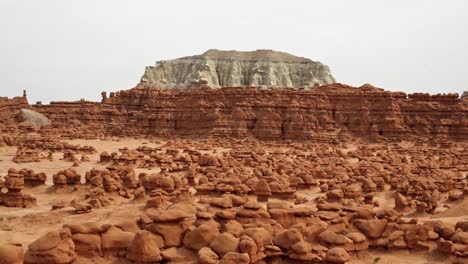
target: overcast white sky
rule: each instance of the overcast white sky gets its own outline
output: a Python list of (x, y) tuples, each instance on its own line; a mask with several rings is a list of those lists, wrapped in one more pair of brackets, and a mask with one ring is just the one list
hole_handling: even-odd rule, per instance
[(138, 83), (146, 65), (153, 65), (156, 60), (169, 59), (201, 53), (210, 48), (236, 50), (274, 49), (313, 59), (328, 64), (337, 81), (356, 86), (367, 83), (390, 90), (437, 93), (460, 92), (468, 89), (468, 0), (394, 0), (390, 1), (376, 0), (293, 0), (285, 1), (263, 0), (259, 1), (249, 0), (224, 1), (220, 0), (123, 1), (119, 0), (82, 0), (76, 1), (54, 0), (0, 0), (0, 96), (18, 96), (26, 88), (30, 103), (40, 100), (47, 102), (53, 100), (77, 100), (84, 98), (91, 100), (100, 100), (100, 91), (114, 91), (131, 88)]

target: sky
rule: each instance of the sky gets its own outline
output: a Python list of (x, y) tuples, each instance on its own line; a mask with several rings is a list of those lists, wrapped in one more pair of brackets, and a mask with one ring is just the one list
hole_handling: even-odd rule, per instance
[(141, 0), (81, 0), (77, 1), (59, 0), (0, 0), (0, 96), (20, 96), (27, 89), (29, 103), (85, 99), (99, 102), (102, 92), (129, 89), (138, 83), (147, 65), (154, 65), (156, 61), (198, 54), (210, 49), (249, 51), (259, 49), (269, 49), (287, 52), (327, 64), (338, 82), (356, 86), (367, 83), (392, 91), (439, 93), (461, 93), (468, 88), (468, 0), (391, 0), (290, 0), (286, 1), (266, 0), (198, 0), (145, 1)]

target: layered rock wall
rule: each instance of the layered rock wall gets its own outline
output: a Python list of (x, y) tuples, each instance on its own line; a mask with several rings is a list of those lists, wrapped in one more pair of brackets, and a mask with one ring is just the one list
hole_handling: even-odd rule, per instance
[(81, 102), (56, 102), (49, 105), (36, 105), (33, 109), (46, 115), (53, 123), (53, 127), (72, 132), (98, 136), (103, 135), (131, 136), (135, 135), (190, 136), (255, 137), (262, 140), (288, 139), (293, 140), (312, 140), (320, 142), (330, 142), (349, 139), (353, 137), (374, 140), (388, 139), (395, 140), (415, 138), (461, 140), (468, 140), (468, 99), (458, 99), (458, 95), (405, 94), (400, 92), (391, 92), (368, 85), (356, 88), (340, 84), (332, 84), (313, 89), (267, 89), (236, 87), (226, 87), (219, 89), (162, 89), (146, 86), (139, 86), (133, 89), (111, 94), (109, 98), (103, 97), (103, 103)]
[(0, 97), (0, 127), (1, 127), (11, 122), (19, 112), (21, 110), (19, 109), (27, 108), (29, 107), (28, 102), (26, 96), (22, 96), (24, 97), (16, 97), (12, 98), (4, 97)]

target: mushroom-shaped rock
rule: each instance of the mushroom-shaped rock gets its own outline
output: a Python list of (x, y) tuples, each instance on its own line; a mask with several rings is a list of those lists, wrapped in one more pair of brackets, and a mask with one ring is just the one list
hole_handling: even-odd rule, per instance
[(107, 231), (101, 234), (102, 244), (103, 256), (115, 256), (117, 257), (121, 256), (125, 256), (126, 250), (133, 240), (135, 235), (134, 233), (122, 231), (122, 230), (116, 227), (110, 227)]
[(373, 238), (371, 239), (379, 238), (382, 234), (385, 229), (388, 220), (384, 219), (378, 219), (366, 220), (358, 219), (353, 222), (354, 226), (362, 233), (368, 238)]
[(255, 201), (249, 200), (251, 201), (247, 201), (244, 205), (243, 204), (244, 208), (249, 209), (257, 210), (261, 208), (262, 207), (261, 204)]
[(0, 264), (23, 264), (23, 248), (20, 246), (11, 244), (7, 244), (5, 245), (0, 245)]
[(250, 263), (250, 259), (248, 254), (246, 253), (240, 253), (232, 252), (228, 252), (228, 253), (224, 255), (219, 263), (222, 264), (248, 264)]
[(409, 248), (413, 248), (417, 246), (418, 242), (423, 242), (429, 239), (429, 229), (427, 226), (419, 225), (415, 225), (414, 227), (408, 230), (405, 234), (405, 239)]
[(71, 237), (71, 233), (69, 229), (60, 229), (55, 231), (51, 231), (46, 234), (30, 244), (26, 253), (24, 257), (24, 264), (41, 264), (45, 263), (58, 264), (64, 264), (73, 262), (77, 256), (75, 252), (75, 245)]
[(200, 264), (218, 264), (219, 262), (219, 258), (217, 254), (211, 249), (208, 247), (202, 247), (198, 252), (198, 259)]
[(223, 233), (219, 235), (211, 242), (209, 246), (213, 251), (222, 256), (227, 253), (230, 252), (238, 252), (238, 250), (239, 238), (234, 237), (232, 234), (227, 233)]
[(340, 234), (336, 234), (335, 232), (328, 230), (326, 231), (321, 233), (318, 237), (318, 238), (321, 242), (331, 246), (338, 246), (336, 245), (342, 246), (348, 249), (352, 249), (353, 241), (349, 238), (345, 236)]
[(461, 229), (463, 231), (467, 232), (468, 230), (468, 221), (466, 220), (458, 222), (457, 221), (455, 228), (456, 229)]
[(155, 241), (151, 237), (150, 232), (143, 230), (137, 232), (133, 240), (130, 244), (127, 250), (127, 256), (126, 254), (127, 259), (135, 262), (142, 263), (154, 263), (162, 260), (159, 248)]
[(87, 257), (90, 258), (95, 257), (102, 256), (101, 242), (101, 238), (99, 234), (74, 233), (74, 235), (72, 231), (72, 240), (74, 241), (75, 245), (75, 250), (79, 256)]
[(357, 251), (365, 250), (368, 249), (369, 245), (367, 238), (361, 233), (357, 232), (353, 232), (346, 234), (346, 238), (347, 237), (353, 241), (354, 245), (354, 249)]
[(161, 223), (153, 223), (149, 226), (148, 230), (152, 232), (160, 235), (163, 237), (164, 241), (166, 247), (175, 247), (180, 246), (181, 242), (182, 244), (183, 235), (186, 229), (181, 223), (177, 222), (163, 222)]
[(245, 231), (242, 225), (242, 224), (235, 220), (228, 220), (223, 226), (223, 232), (231, 233), (232, 234), (236, 237), (238, 237)]
[(265, 179), (260, 179), (256, 186), (255, 192), (259, 201), (268, 201), (268, 197), (269, 197), (272, 195), (271, 190), (269, 185)]
[(407, 197), (404, 196), (400, 193), (396, 193), (395, 196), (395, 207), (394, 209), (399, 212), (404, 212), (409, 210), (411, 205), (411, 204)]
[(198, 256), (197, 258), (196, 252), (194, 252), (184, 247), (171, 247), (167, 249), (162, 251), (161, 250), (161, 255), (163, 258), (163, 262), (166, 263), (188, 263), (193, 264), (197, 263)]
[(265, 227), (250, 228), (246, 229), (244, 233), (243, 234), (248, 236), (252, 238), (260, 248), (267, 245), (272, 244), (273, 236), (273, 231), (269, 229), (268, 230), (266, 225)]
[(328, 225), (326, 222), (319, 220), (319, 221), (312, 223), (306, 227), (305, 234), (305, 240), (309, 242), (314, 242), (318, 235), (327, 230)]
[(186, 233), (183, 242), (184, 246), (190, 249), (197, 250), (201, 249), (201, 248), (209, 246), (213, 239), (219, 235), (219, 224), (214, 221), (209, 221), (206, 223), (202, 224), (193, 230)]
[(344, 194), (342, 190), (340, 189), (333, 189), (335, 190), (328, 191), (326, 194), (327, 197), (331, 199), (340, 199), (344, 197)]
[(318, 255), (313, 254), (311, 245), (308, 242), (304, 241), (303, 241), (295, 243), (291, 248), (291, 251), (288, 255), (289, 258), (294, 259), (306, 261), (318, 260)]
[(264, 253), (258, 251), (258, 246), (254, 240), (250, 237), (246, 235), (242, 235), (240, 239), (239, 246), (239, 251), (242, 253), (247, 253), (252, 263), (256, 263), (261, 258), (265, 257)]
[(284, 249), (290, 249), (295, 243), (303, 241), (303, 237), (301, 233), (296, 229), (295, 228), (291, 228), (278, 234), (273, 240), (274, 244)]
[(468, 232), (456, 232), (451, 238), (452, 242), (461, 244), (468, 245)]
[(358, 198), (362, 196), (362, 188), (360, 184), (359, 184), (356, 183), (348, 185), (345, 189), (344, 196), (347, 198)]
[(350, 260), (350, 257), (348, 253), (344, 249), (339, 247), (336, 247), (329, 250), (328, 250), (325, 261), (332, 263), (344, 263)]

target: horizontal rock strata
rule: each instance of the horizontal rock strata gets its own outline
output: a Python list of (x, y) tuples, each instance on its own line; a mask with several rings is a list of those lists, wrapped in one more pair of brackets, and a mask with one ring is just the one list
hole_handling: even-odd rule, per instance
[(207, 86), (215, 88), (226, 86), (243, 86), (292, 87), (296, 88), (305, 87), (313, 87), (335, 82), (328, 66), (305, 58), (295, 56), (282, 52), (267, 50), (259, 50), (247, 52), (235, 51), (208, 50), (204, 54), (171, 60), (158, 61), (155, 66), (147, 66), (139, 84), (152, 85), (165, 88)]
[(82, 101), (74, 102), (53, 102), (48, 105), (34, 105), (33, 109), (47, 116), (53, 123), (48, 129), (65, 133), (97, 136), (108, 135), (129, 136), (138, 135), (183, 136), (253, 137), (263, 140), (313, 140), (319, 142), (331, 142), (345, 140), (354, 137), (370, 140), (399, 140), (413, 138), (451, 140), (466, 140), (468, 136), (468, 100), (459, 98), (456, 94), (440, 95), (418, 94), (407, 94), (400, 92), (391, 92), (368, 85), (357, 88), (341, 84), (332, 84), (313, 89), (269, 89), (234, 87), (226, 87), (219, 89), (202, 88), (198, 89), (163, 89), (147, 86), (138, 86), (132, 89), (113, 93), (108, 97), (103, 93), (103, 103)]

